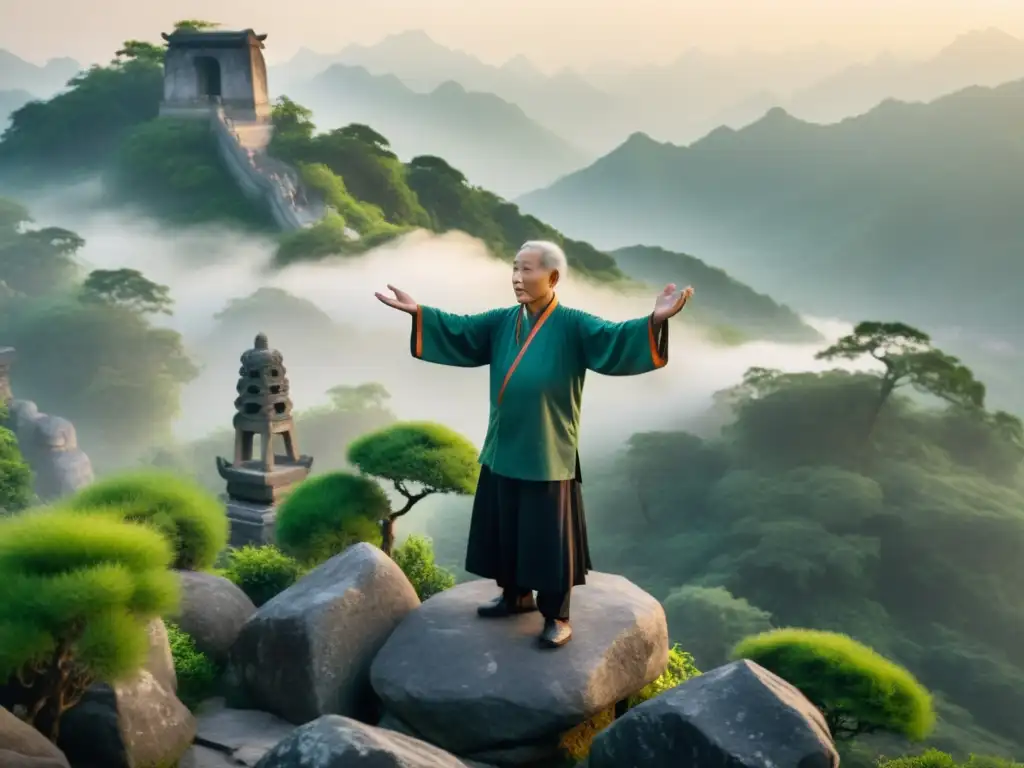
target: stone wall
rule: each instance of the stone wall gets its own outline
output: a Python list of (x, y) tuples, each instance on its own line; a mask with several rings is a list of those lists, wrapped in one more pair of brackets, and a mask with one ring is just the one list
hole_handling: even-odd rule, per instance
[(264, 150), (271, 128), (268, 124), (254, 124), (250, 122), (234, 122), (222, 107), (214, 110), (211, 122), (220, 155), (227, 169), (247, 197), (264, 201), (268, 206), (275, 221), (282, 230), (293, 231), (313, 225), (323, 217), (325, 208), (322, 202), (304, 189), (295, 170), (286, 164), (269, 157)]
[(34, 401), (14, 399), (10, 386), (9, 371), (16, 358), (15, 349), (8, 347), (0, 348), (0, 397), (8, 409), (8, 426), (16, 436), (22, 454), (34, 473), (36, 495), (45, 503), (72, 494), (93, 481), (94, 475), (90, 459), (78, 446), (75, 428), (68, 419), (41, 413)]

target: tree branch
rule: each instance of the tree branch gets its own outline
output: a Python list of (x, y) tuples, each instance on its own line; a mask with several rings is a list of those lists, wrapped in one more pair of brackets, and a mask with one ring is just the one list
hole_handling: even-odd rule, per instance
[(391, 514), (389, 519), (393, 520), (403, 516), (409, 512), (414, 505), (424, 498), (434, 493), (439, 492), (434, 489), (428, 488), (417, 494), (410, 494), (406, 491), (399, 489), (399, 491), (405, 495), (407, 500), (405, 505), (399, 510)]

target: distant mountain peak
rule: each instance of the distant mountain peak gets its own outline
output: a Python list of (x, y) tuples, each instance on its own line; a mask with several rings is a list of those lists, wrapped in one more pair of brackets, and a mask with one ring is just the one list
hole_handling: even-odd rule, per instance
[(960, 35), (940, 51), (936, 58), (967, 58), (990, 57), (1001, 54), (1024, 54), (1024, 41), (995, 27), (973, 30)]
[(523, 77), (537, 77), (542, 75), (535, 65), (523, 54), (518, 54), (501, 65), (500, 69), (511, 74)]

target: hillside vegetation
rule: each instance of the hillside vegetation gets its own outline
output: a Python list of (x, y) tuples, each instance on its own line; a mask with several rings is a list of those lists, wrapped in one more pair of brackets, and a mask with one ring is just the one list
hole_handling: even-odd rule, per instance
[[(215, 222), (270, 235), (274, 224), (261, 203), (245, 198), (223, 167), (209, 129), (202, 121), (156, 118), (162, 91), (162, 46), (128, 40), (109, 65), (94, 67), (75, 78), (67, 91), (50, 100), (31, 103), (16, 111), (0, 143), (0, 176), (15, 184), (33, 185), (81, 174), (103, 174), (110, 204), (129, 205), (175, 226)], [(308, 188), (324, 198), (331, 211), (316, 227), (282, 236), (277, 252), (278, 265), (335, 256), (354, 256), (417, 227), (439, 232), (459, 230), (481, 239), (495, 256), (509, 261), (525, 240), (547, 238), (563, 245), (573, 272), (599, 282), (634, 287), (612, 257), (584, 241), (574, 240), (493, 193), (471, 184), (462, 172), (437, 155), (421, 155), (402, 163), (386, 138), (370, 126), (357, 123), (318, 133), (310, 111), (284, 96), (274, 106), (275, 134), (269, 151), (295, 166)], [(670, 271), (672, 280), (701, 284), (696, 321), (716, 327), (723, 339), (769, 338), (787, 341), (814, 338), (816, 334), (790, 311), (690, 257), (680, 256), (687, 268)], [(632, 275), (643, 280), (662, 280), (657, 272)]]

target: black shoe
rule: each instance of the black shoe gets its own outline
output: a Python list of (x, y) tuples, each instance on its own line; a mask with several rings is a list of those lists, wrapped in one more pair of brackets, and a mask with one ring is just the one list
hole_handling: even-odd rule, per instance
[(488, 618), (503, 618), (532, 612), (538, 609), (532, 593), (528, 594), (513, 602), (506, 599), (504, 595), (500, 596), (489, 603), (478, 607), (477, 612), (479, 617)]
[(569, 621), (558, 619), (546, 619), (544, 627), (539, 637), (539, 641), (542, 647), (549, 648), (557, 648), (566, 644), (571, 638), (573, 633)]

